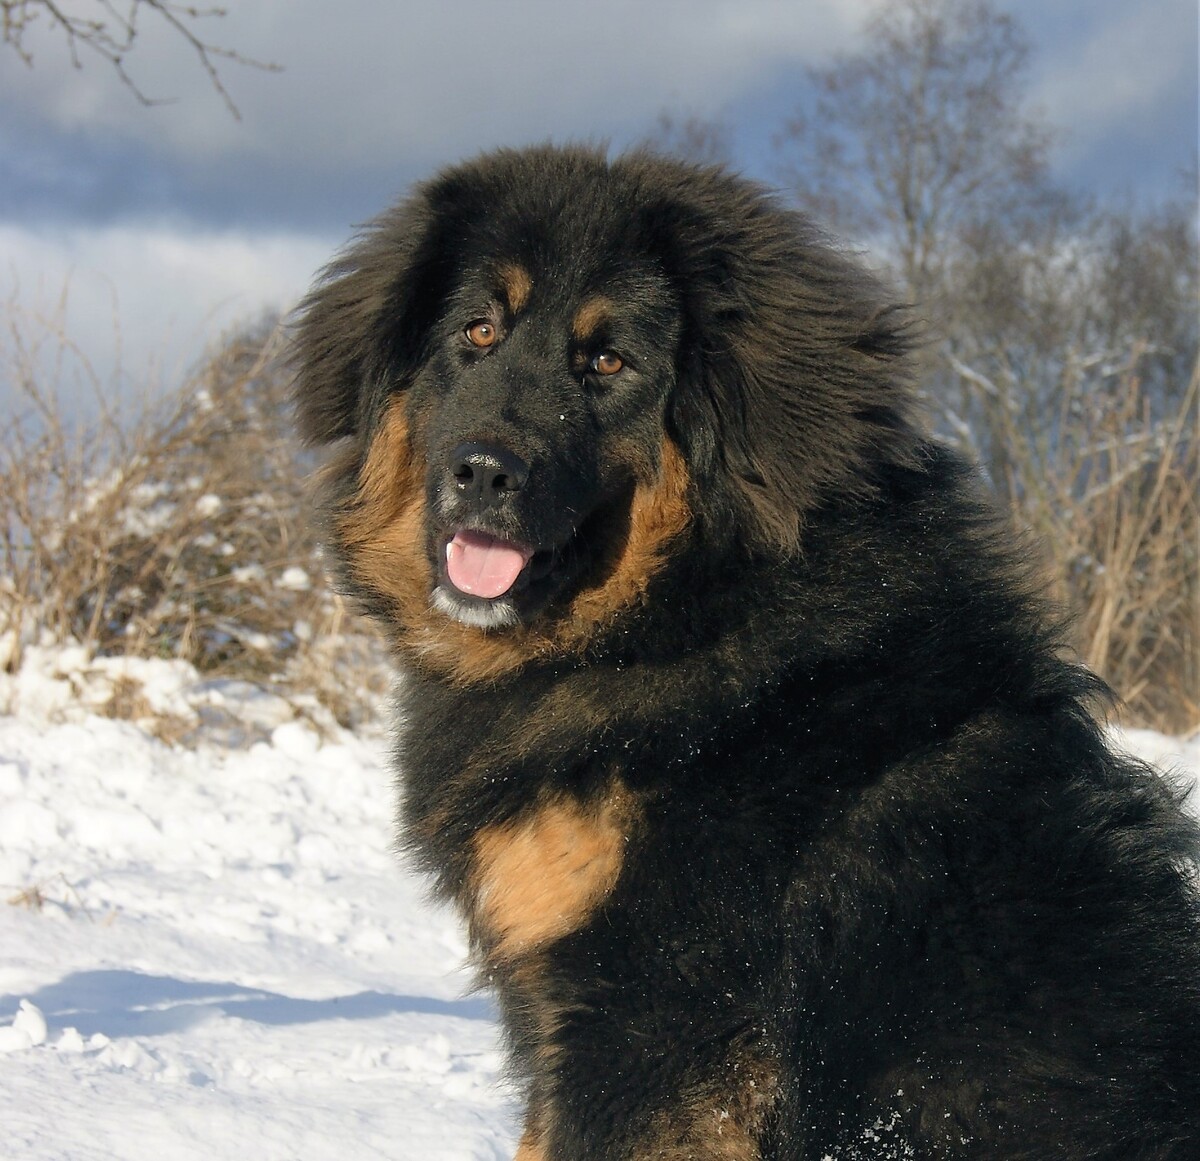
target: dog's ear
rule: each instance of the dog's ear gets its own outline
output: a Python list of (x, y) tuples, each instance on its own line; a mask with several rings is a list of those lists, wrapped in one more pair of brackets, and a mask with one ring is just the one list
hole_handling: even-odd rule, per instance
[(375, 220), (322, 273), (319, 281), (298, 309), (293, 328), (294, 397), (301, 436), (311, 444), (327, 443), (364, 431), (388, 391), (400, 388), (420, 363), (428, 327), (440, 297), (441, 249), (437, 217), (423, 188), (411, 198)]
[(806, 515), (831, 494), (846, 495), (868, 487), (879, 464), (911, 461), (916, 438), (909, 357), (914, 332), (905, 310), (891, 303), (877, 281), (836, 250), (803, 216), (782, 207), (761, 189), (710, 170), (693, 200), (658, 211), (654, 232), (669, 239), (664, 260), (684, 302), (685, 334), (673, 407), (673, 429), (693, 440), (691, 451), (729, 483), (736, 525), (746, 531), (751, 547), (790, 551), (796, 548)]

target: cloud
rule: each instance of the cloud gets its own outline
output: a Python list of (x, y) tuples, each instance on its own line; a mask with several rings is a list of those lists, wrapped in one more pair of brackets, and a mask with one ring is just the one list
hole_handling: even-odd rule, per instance
[[(1161, 133), (1163, 116), (1171, 117), (1171, 109), (1189, 109), (1194, 140), (1197, 14), (1194, 0), (1143, 0), (1135, 6), (1123, 3), (1075, 39), (1069, 52), (1060, 52), (1042, 74), (1032, 96), (1032, 103), (1044, 111), (1051, 121), (1070, 130), (1063, 144), (1065, 163), (1083, 156), (1107, 135), (1140, 136), (1154, 123)], [(1189, 160), (1181, 155), (1178, 165)]]
[(34, 70), (7, 68), (0, 80), (0, 100), (35, 107), (58, 131), (99, 130), (147, 143), (178, 158), (206, 161), (239, 156), (303, 169), (374, 164), (379, 158), (438, 159), (506, 143), (592, 133), (615, 134), (647, 123), (666, 105), (711, 114), (761, 81), (765, 72), (794, 67), (849, 39), (869, 1), (814, 0), (805, 4), (781, 0), (598, 0), (583, 8), (556, 0), (532, 0), (501, 6), (481, 0), (395, 4), (378, 0), (348, 0), (336, 6), (317, 0), (267, 0), (233, 7), (225, 19), (211, 22), (210, 37), (249, 56), (281, 62), (287, 71), (272, 75), (226, 63), (221, 75), (245, 116), (240, 123), (225, 115), (185, 43), (148, 19), (128, 65), (147, 94), (178, 96), (177, 104), (141, 109), (99, 60), (73, 71), (47, 29), (34, 44)]
[[(504, 7), (482, 0), (342, 0), (259, 0), (202, 23), (210, 40), (286, 68), (276, 75), (225, 63), (221, 73), (244, 118), (230, 118), (184, 41), (147, 17), (128, 65), (147, 94), (178, 98), (160, 107), (142, 108), (99, 59), (72, 70), (63, 45), (45, 27), (31, 43), (36, 64), (0, 68), (0, 181), (13, 217), (44, 222), (177, 217), (205, 227), (339, 229), (367, 218), (416, 178), (445, 162), (502, 144), (575, 139), (629, 143), (652, 129), (660, 111), (737, 118), (737, 139), (755, 172), (769, 171), (769, 131), (779, 128), (801, 89), (802, 66), (854, 45), (864, 17), (880, 0), (594, 0), (586, 7), (555, 0), (514, 0)], [(1134, 9), (1124, 0), (1008, 0), (1037, 38), (1033, 102), (1067, 131), (1057, 171), (1101, 186), (1127, 155), (1152, 184), (1179, 165), (1177, 140), (1194, 132), (1194, 0), (1147, 0)]]
[[(739, 145), (762, 138), (749, 161), (752, 172), (770, 172), (769, 130), (778, 128), (797, 95), (802, 66), (854, 45), (864, 15), (881, 0), (597, 0), (583, 7), (557, 0), (402, 0), (256, 0), (203, 25), (211, 41), (286, 67), (277, 75), (223, 63), (222, 76), (244, 117), (230, 118), (186, 44), (156, 21), (145, 19), (128, 65), (144, 92), (176, 103), (141, 107), (100, 59), (72, 69), (64, 44), (43, 24), (28, 41), (35, 65), (27, 69), (0, 45), (0, 185), (6, 197), (0, 224), (0, 302), (16, 301), (31, 326), (38, 314), (55, 317), (65, 287), (61, 324), (108, 379), (118, 365), (129, 379), (144, 380), (152, 363), (169, 379), (225, 328), (267, 307), (286, 307), (350, 230), (416, 179), (442, 163), (494, 146), (552, 139), (610, 139), (619, 146), (651, 130), (660, 111), (735, 118)], [(1125, 172), (1164, 184), (1195, 135), (1195, 0), (1060, 0), (1009, 0), (1038, 40), (1032, 101), (1068, 133), (1059, 170), (1099, 190)]]
[(43, 231), (0, 224), (0, 294), (10, 325), (0, 372), (0, 394), (13, 395), (13, 361), (31, 365), (41, 387), (85, 400), (94, 388), (105, 394), (141, 395), (177, 384), (206, 348), (228, 330), (271, 311), (286, 311), (297, 301), (335, 248), (333, 239), (293, 234), (249, 235), (232, 232), (182, 232), (167, 226), (122, 226)]

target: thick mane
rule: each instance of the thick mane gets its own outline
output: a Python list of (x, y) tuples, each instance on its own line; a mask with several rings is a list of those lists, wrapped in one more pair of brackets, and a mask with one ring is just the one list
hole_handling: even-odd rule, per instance
[(770, 192), (718, 168), (695, 168), (643, 154), (619, 163), (638, 188), (643, 205), (638, 216), (647, 246), (659, 253), (682, 298), (687, 328), (680, 356), (680, 382), (675, 394), (675, 425), (697, 469), (724, 468), (735, 485), (742, 522), (758, 533), (752, 541), (763, 547), (795, 549), (806, 514), (824, 496), (869, 488), (877, 466), (914, 462), (913, 449), (918, 441), (910, 360), (916, 329), (910, 314), (866, 271), (836, 250), (808, 218), (784, 206)]

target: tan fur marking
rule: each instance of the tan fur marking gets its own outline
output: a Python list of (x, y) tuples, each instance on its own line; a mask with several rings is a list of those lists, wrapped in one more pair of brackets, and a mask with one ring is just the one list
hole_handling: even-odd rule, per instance
[(614, 305), (611, 300), (605, 297), (596, 297), (583, 303), (577, 311), (572, 323), (572, 333), (575, 339), (582, 343), (590, 341), (599, 329), (613, 315)]
[(700, 1157), (708, 1161), (761, 1161), (761, 1138), (779, 1095), (778, 1073), (774, 1063), (753, 1054), (746, 1054), (731, 1061), (721, 1091), (697, 1094), (663, 1116), (651, 1143), (635, 1152), (636, 1161), (691, 1161)]
[[(741, 1052), (728, 1061), (724, 1075), (700, 1089), (681, 1096), (678, 1104), (655, 1117), (647, 1135), (629, 1155), (632, 1161), (762, 1161), (761, 1142), (780, 1095), (777, 1063), (757, 1052)], [(543, 1143), (545, 1129), (554, 1113), (553, 1104), (533, 1104), (527, 1109), (524, 1130), (514, 1161), (547, 1161)]]
[(650, 581), (664, 563), (669, 545), (688, 526), (691, 516), (686, 497), (688, 474), (682, 455), (672, 443), (664, 439), (658, 479), (652, 484), (639, 484), (632, 499), (628, 536), (621, 556), (611, 574), (596, 588), (583, 590), (572, 603), (571, 611), (573, 623), (587, 627), (589, 636), (594, 626), (608, 622), (621, 611), (637, 603), (643, 596)]
[(519, 314), (527, 304), (532, 291), (532, 280), (530, 274), (523, 268), (514, 264), (504, 264), (497, 271), (505, 295), (510, 313), (514, 315)]
[(535, 1132), (532, 1125), (527, 1124), (514, 1157), (514, 1161), (546, 1161), (546, 1155), (539, 1141), (539, 1134)]
[(630, 806), (626, 792), (614, 789), (601, 803), (587, 806), (573, 799), (559, 799), (541, 806), (532, 816), (483, 830), (474, 838), (477, 912), (494, 956), (504, 960), (535, 949), (580, 927), (594, 908), (609, 894), (621, 871), (630, 821)]
[(402, 398), (390, 405), (359, 472), (359, 485), (354, 503), (337, 521), (337, 528), (355, 577), (395, 603), (397, 614), (406, 622), (428, 605), (429, 568), (424, 549), (424, 488), (408, 442), (408, 429)]
[[(541, 1071), (541, 1080), (552, 1077), (557, 1067), (562, 1048), (558, 1035), (568, 1011), (560, 998), (553, 995), (545, 958), (539, 951), (498, 964), (505, 973), (518, 996), (522, 1018), (534, 1039), (534, 1056)], [(539, 1094), (535, 1088), (526, 1111), (526, 1133), (543, 1135), (553, 1118), (553, 1109), (544, 1091)]]
[(661, 464), (654, 480), (637, 484), (632, 499), (627, 532), (613, 564), (593, 587), (582, 590), (560, 616), (537, 625), (490, 633), (454, 621), (430, 605), (432, 578), (425, 546), (424, 468), (414, 456), (409, 443), (404, 397), (397, 397), (383, 417), (360, 470), (358, 487), (352, 504), (336, 519), (337, 532), (355, 577), (391, 602), (396, 646), (414, 662), (464, 685), (491, 682), (531, 661), (578, 651), (611, 619), (640, 600), (650, 580), (664, 562), (671, 542), (687, 525), (691, 517), (686, 498), (688, 475), (681, 453), (664, 439)]

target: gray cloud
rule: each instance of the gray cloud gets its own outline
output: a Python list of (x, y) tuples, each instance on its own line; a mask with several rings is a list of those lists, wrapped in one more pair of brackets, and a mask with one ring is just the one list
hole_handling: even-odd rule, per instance
[(33, 107), (57, 130), (101, 130), (181, 158), (256, 157), (305, 168), (356, 167), (385, 153), (428, 160), (528, 138), (616, 132), (671, 104), (711, 113), (761, 80), (765, 72), (814, 57), (849, 40), (867, 1), (812, 0), (805, 4), (774, 0), (600, 0), (585, 7), (554, 0), (527, 0), (502, 7), (476, 0), (450, 4), (345, 0), (337, 6), (315, 0), (279, 0), (233, 7), (228, 17), (212, 26), (212, 35), (254, 57), (279, 61), (287, 70), (278, 76), (226, 65), (223, 75), (245, 118), (240, 124), (225, 116), (182, 42), (154, 26), (129, 62), (145, 92), (179, 97), (172, 106), (139, 109), (98, 62), (74, 72), (46, 36), (34, 46), (38, 66), (29, 72), (7, 68), (0, 82), (0, 100)]
[[(148, 22), (128, 65), (144, 91), (174, 103), (142, 108), (100, 60), (72, 70), (63, 45), (45, 32), (30, 42), (36, 64), (27, 70), (10, 53), (0, 68), (0, 296), (54, 296), (61, 285), (73, 285), (71, 323), (104, 363), (117, 357), (135, 372), (168, 330), (173, 358), (185, 359), (237, 312), (289, 304), (351, 226), (380, 210), (401, 189), (439, 164), (489, 147), (549, 139), (632, 141), (647, 132), (663, 109), (730, 118), (744, 166), (769, 179), (774, 171), (770, 137), (793, 108), (805, 65), (851, 46), (872, 0), (594, 0), (586, 6), (555, 0), (514, 0), (503, 6), (481, 0), (255, 0), (207, 27), (212, 40), (285, 67), (278, 75), (225, 64), (221, 73), (244, 118), (232, 120), (183, 42)], [(1010, 0), (1035, 40), (1031, 96), (1065, 133), (1058, 173), (1076, 186), (1157, 196), (1194, 151), (1196, 130), (1195, 0)], [(107, 342), (115, 309), (123, 338)]]
[[(123, 217), (171, 217), (213, 226), (229, 223), (317, 228), (361, 219), (415, 177), (450, 159), (494, 146), (548, 139), (611, 139), (620, 145), (645, 133), (663, 108), (710, 116), (732, 113), (751, 168), (770, 173), (766, 141), (789, 110), (804, 64), (851, 45), (872, 0), (597, 0), (585, 7), (544, 0), (511, 3), (363, 0), (260, 0), (205, 24), (211, 39), (286, 68), (278, 75), (226, 64), (221, 73), (244, 118), (231, 119), (182, 40), (149, 21), (128, 65), (147, 94), (176, 98), (172, 104), (143, 109), (99, 60), (76, 71), (48, 29), (32, 43), (36, 67), (24, 69), (10, 56), (0, 78), (7, 123), (0, 131), (0, 182), (7, 193), (7, 216), (107, 221)], [(1034, 103), (1065, 130), (1059, 170), (1077, 166), (1089, 182), (1102, 182), (1106, 145), (1142, 138), (1138, 170), (1161, 182), (1195, 128), (1195, 0), (1147, 0), (1132, 10), (1125, 0), (1014, 0), (1009, 7), (1027, 23), (1038, 45), (1031, 79)], [(1145, 155), (1156, 134), (1159, 168)]]

